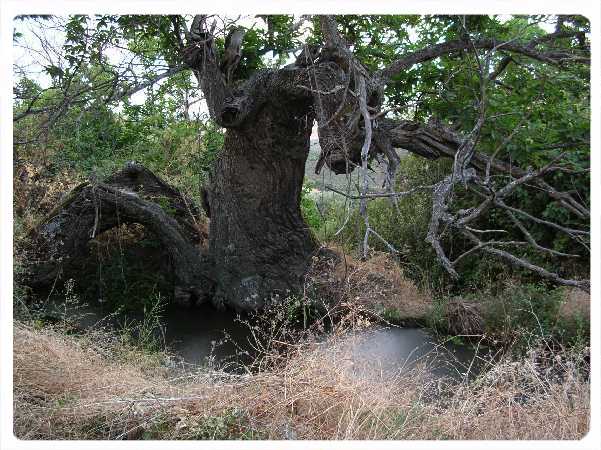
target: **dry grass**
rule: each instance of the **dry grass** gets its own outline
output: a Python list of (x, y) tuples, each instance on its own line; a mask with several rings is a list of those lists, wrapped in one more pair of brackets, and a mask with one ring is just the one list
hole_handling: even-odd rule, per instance
[(14, 169), (13, 184), (14, 192), (13, 203), (15, 215), (22, 221), (25, 233), (34, 228), (39, 220), (60, 202), (62, 198), (83, 180), (66, 169), (61, 169), (59, 173), (51, 176), (44, 172), (43, 165), (38, 165), (28, 162), (24, 162)]
[(569, 320), (584, 320), (590, 323), (590, 307), (591, 301), (590, 294), (582, 290), (574, 288), (565, 288), (565, 298), (559, 309), (558, 314), (561, 318)]
[(589, 430), (590, 400), (589, 384), (577, 375), (572, 359), (555, 361), (554, 367), (561, 375), (561, 379), (551, 380), (548, 369), (541, 371), (536, 362), (537, 351), (533, 351), (530, 358), (523, 361), (506, 361), (497, 364), (487, 373), (471, 385), (462, 385), (454, 392), (447, 410), (440, 414), (429, 415), (429, 423), (449, 439), (553, 439), (581, 439)]
[(96, 336), (72, 337), (51, 329), (36, 330), (17, 322), (14, 333), (15, 363), (15, 434), (22, 439), (236, 439), (249, 438), (296, 439), (579, 439), (587, 432), (589, 416), (589, 386), (576, 369), (578, 361), (575, 355), (556, 355), (541, 364), (541, 350), (533, 351), (527, 361), (503, 361), (472, 383), (450, 386), (432, 379), (424, 366), (393, 376), (374, 372), (368, 376), (357, 371), (347, 349), (348, 335), (333, 333), (326, 345), (313, 342), (296, 344), (269, 369), (252, 375), (236, 376), (214, 371), (175, 374), (159, 364), (158, 360), (130, 349), (119, 349)]
[(39, 331), (16, 323), (14, 333), (14, 361), (15, 431), (17, 436), (25, 439), (48, 438), (84, 438), (89, 433), (93, 436), (97, 430), (93, 429), (95, 423), (106, 425), (110, 436), (117, 432), (113, 427), (123, 413), (119, 398), (128, 396), (139, 397), (148, 390), (160, 386), (161, 390), (167, 388), (167, 384), (146, 375), (140, 358), (131, 357), (130, 362), (112, 362), (112, 354), (104, 354), (104, 349), (99, 345), (97, 349), (89, 342), (73, 338), (51, 329)]
[(459, 335), (483, 335), (485, 328), (485, 321), (481, 309), (483, 305), (465, 300), (460, 298), (454, 298), (446, 303), (444, 307), (444, 316), (446, 323), (446, 328), (450, 334)]

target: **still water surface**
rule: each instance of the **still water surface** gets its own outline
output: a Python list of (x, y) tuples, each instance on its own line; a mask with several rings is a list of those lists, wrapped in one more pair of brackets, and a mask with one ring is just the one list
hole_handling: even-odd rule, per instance
[[(471, 347), (438, 341), (424, 329), (391, 327), (356, 332), (337, 342), (337, 352), (343, 352), (345, 358), (350, 359), (356, 373), (362, 374), (375, 373), (392, 374), (407, 371), (421, 363), (425, 364), (432, 375), (436, 377), (446, 376), (459, 379), (467, 376), (471, 378), (480, 371), (486, 356), (483, 349), (476, 351)], [(218, 311), (208, 305), (193, 309), (169, 308), (163, 312), (161, 318), (163, 326), (161, 337), (168, 348), (186, 365), (193, 366), (217, 365), (242, 361), (239, 354), (245, 352), (253, 353), (253, 340), (249, 328), (239, 317), (228, 311)], [(79, 327), (84, 328), (107, 325), (119, 328), (124, 322), (142, 319), (134, 314), (108, 317), (100, 306), (86, 306), (77, 309), (77, 314), (73, 315)], [(324, 350), (330, 345), (328, 341), (324, 341)]]

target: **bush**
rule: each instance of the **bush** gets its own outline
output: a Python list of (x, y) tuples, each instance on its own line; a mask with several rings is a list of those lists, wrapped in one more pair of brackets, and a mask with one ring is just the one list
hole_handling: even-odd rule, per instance
[(189, 434), (184, 438), (198, 440), (244, 440), (265, 439), (265, 435), (250, 425), (248, 414), (243, 410), (236, 408), (227, 408), (219, 415), (202, 417), (195, 423), (190, 426)]
[[(368, 202), (368, 213), (371, 227), (396, 249), (400, 252), (399, 260), (405, 274), (423, 288), (435, 291), (447, 290), (451, 281), (437, 259), (431, 247), (425, 240), (431, 213), (431, 193), (427, 190), (397, 199), (396, 207), (389, 199), (378, 199)], [(342, 246), (359, 249), (364, 235), (365, 227), (356, 207), (352, 210), (348, 219), (345, 204), (337, 199), (331, 199), (321, 209), (326, 211), (328, 233), (322, 227), (322, 233)], [(406, 190), (419, 186), (428, 186), (434, 184), (445, 176), (449, 161), (427, 161), (411, 155), (401, 158), (396, 189), (400, 191)], [(374, 250), (388, 252), (387, 246), (378, 239), (371, 237), (369, 244)], [(333, 233), (342, 227), (344, 228), (337, 236)]]
[(302, 187), (300, 204), (302, 215), (305, 221), (314, 232), (318, 231), (322, 224), (323, 220), (315, 200), (311, 196), (311, 192), (314, 186), (309, 182), (305, 182)]
[(164, 327), (161, 320), (165, 307), (165, 299), (158, 294), (151, 299), (148, 306), (144, 306), (142, 318), (138, 320), (130, 320), (126, 318), (121, 326), (120, 337), (123, 343), (149, 353), (161, 352), (165, 348), (164, 333)]
[(590, 334), (590, 324), (587, 313), (591, 297), (582, 292), (577, 293), (570, 289), (562, 288), (552, 289), (542, 284), (520, 284), (513, 282), (506, 282), (502, 288), (475, 293), (466, 294), (461, 297), (453, 297), (439, 298), (437, 303), (439, 314), (432, 316), (431, 325), (440, 332), (452, 334), (465, 334), (480, 333), (485, 336), (493, 343), (499, 343), (509, 346), (519, 352), (537, 345), (542, 341), (568, 347), (587, 345)]
[[(535, 283), (541, 278), (533, 272), (506, 264), (504, 261), (480, 252), (463, 259), (457, 269), (460, 277), (454, 280), (441, 265), (431, 245), (425, 241), (431, 217), (432, 203), (432, 193), (429, 188), (400, 198), (394, 205), (390, 199), (382, 198), (368, 201), (368, 211), (370, 226), (399, 252), (398, 259), (405, 274), (420, 286), (440, 296), (455, 295), (465, 292), (479, 292), (501, 286), (510, 278), (526, 283)], [(328, 241), (333, 241), (345, 248), (358, 252), (362, 245), (365, 229), (364, 220), (360, 217), (356, 201), (347, 219), (347, 203), (337, 198), (328, 198), (318, 206), (324, 217), (317, 236)], [(413, 155), (401, 157), (395, 189), (399, 191), (407, 191), (420, 186), (425, 187), (433, 185), (450, 173), (452, 160), (429, 161)], [(583, 257), (561, 262), (531, 248), (526, 248), (522, 256), (536, 264), (551, 267), (568, 277), (587, 272), (588, 257)], [(507, 235), (507, 239), (524, 240), (521, 234), (501, 211), (491, 209), (474, 227), (484, 229), (505, 229), (511, 231)], [(451, 260), (471, 248), (473, 244), (457, 234), (450, 231), (442, 236), (442, 244)], [(539, 228), (535, 223), (530, 231), (539, 242), (552, 248), (560, 248), (553, 243), (559, 239), (556, 234)], [(478, 203), (473, 194), (458, 186), (456, 190), (455, 208), (468, 208)], [(525, 210), (538, 211), (540, 200), (537, 195), (517, 191), (517, 195)], [(368, 244), (373, 250), (388, 252), (386, 244), (372, 236)], [(339, 234), (334, 234), (339, 228), (343, 228)]]

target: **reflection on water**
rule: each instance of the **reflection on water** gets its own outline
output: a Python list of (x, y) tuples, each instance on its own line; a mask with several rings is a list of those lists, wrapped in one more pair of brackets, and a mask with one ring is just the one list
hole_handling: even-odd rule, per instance
[[(438, 342), (426, 330), (415, 328), (401, 328), (393, 327), (352, 333), (340, 341), (336, 341), (336, 352), (343, 352), (347, 362), (349, 358), (355, 374), (367, 376), (371, 373), (391, 375), (408, 371), (418, 364), (424, 364), (434, 377), (447, 376), (457, 379), (475, 376), (482, 369), (482, 352), (477, 353), (470, 347)], [(168, 308), (161, 314), (162, 336), (168, 349), (182, 359), (186, 365), (203, 366), (210, 364), (222, 366), (238, 362), (249, 362), (248, 356), (244, 357), (241, 353), (252, 354), (251, 335), (249, 327), (230, 311), (219, 311), (207, 305), (194, 309)], [(125, 316), (106, 316), (100, 306), (88, 306), (78, 309), (74, 317), (79, 327), (86, 328), (102, 325), (108, 325), (118, 328), (126, 321), (141, 320), (141, 315), (129, 314)], [(325, 349), (332, 345), (329, 341), (325, 341)]]
[[(250, 329), (237, 315), (229, 311), (219, 311), (209, 305), (193, 308), (169, 307), (159, 313), (160, 329), (154, 329), (155, 338), (164, 344), (169, 352), (173, 353), (187, 365), (204, 366), (210, 364), (222, 366), (235, 363), (248, 361), (248, 357), (240, 354), (249, 353), (252, 349), (249, 343)], [(144, 314), (130, 311), (125, 313), (107, 312), (101, 304), (93, 305), (85, 304), (64, 308), (63, 304), (51, 304), (45, 309), (46, 317), (56, 319), (66, 317), (69, 323), (82, 330), (106, 327), (118, 330), (129, 329), (136, 334), (136, 324), (143, 322)]]
[(418, 364), (424, 365), (432, 375), (436, 377), (447, 376), (455, 379), (472, 378), (481, 370), (483, 364), (486, 359), (482, 350), (478, 352), (467, 346), (456, 345), (449, 342), (443, 343), (436, 341), (434, 337), (421, 328), (401, 328), (395, 327), (375, 330), (367, 330), (347, 337), (341, 345), (343, 350), (352, 361), (355, 374), (393, 375), (410, 371)]

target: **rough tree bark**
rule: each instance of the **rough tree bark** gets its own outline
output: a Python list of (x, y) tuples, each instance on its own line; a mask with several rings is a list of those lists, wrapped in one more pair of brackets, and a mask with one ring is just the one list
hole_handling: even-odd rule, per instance
[(311, 255), (316, 249), (316, 243), (302, 217), (300, 209), (300, 199), (313, 119), (308, 111), (307, 102), (291, 100), (280, 104), (268, 103), (259, 111), (253, 121), (228, 131), (222, 151), (214, 167), (212, 181), (207, 188), (211, 215), (209, 235), (209, 249), (217, 289), (214, 300), (216, 304), (230, 304), (241, 310), (254, 310), (262, 306), (266, 298), (277, 295), (284, 296), (299, 289)]

